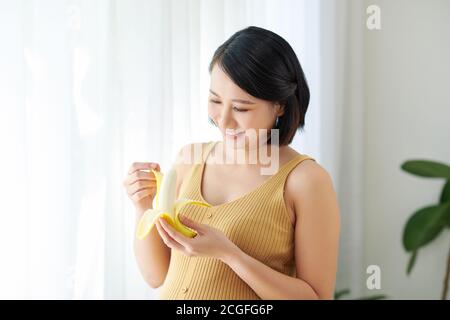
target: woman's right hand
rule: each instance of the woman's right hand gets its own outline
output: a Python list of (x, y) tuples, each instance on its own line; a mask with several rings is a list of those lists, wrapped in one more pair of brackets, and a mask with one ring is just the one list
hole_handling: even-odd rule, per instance
[[(132, 201), (138, 213), (142, 213), (151, 208), (153, 199), (156, 193), (156, 179), (154, 174), (150, 170), (153, 169), (160, 172), (160, 167), (158, 163), (146, 162), (134, 162), (131, 166), (126, 177), (123, 182), (123, 185), (127, 192), (128, 196)], [(151, 172), (144, 171), (147, 170)]]

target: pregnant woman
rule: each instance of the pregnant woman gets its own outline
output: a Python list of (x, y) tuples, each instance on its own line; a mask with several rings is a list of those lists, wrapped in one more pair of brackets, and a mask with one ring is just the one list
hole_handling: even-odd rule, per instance
[[(153, 288), (159, 288), (159, 299), (333, 299), (337, 267), (340, 226), (339, 208), (330, 174), (312, 158), (289, 147), (298, 129), (303, 129), (310, 96), (308, 86), (298, 58), (289, 44), (280, 36), (263, 28), (249, 27), (234, 34), (216, 50), (209, 67), (211, 77), (208, 110), (210, 121), (222, 134), (223, 140), (187, 145), (181, 149), (173, 168), (177, 171), (176, 198), (187, 198), (206, 203), (211, 206), (186, 206), (181, 211), (182, 223), (198, 232), (194, 238), (187, 237), (173, 229), (164, 219), (159, 219), (144, 240), (135, 239), (134, 250), (138, 266), (145, 281)], [(145, 170), (160, 170), (158, 163), (133, 163), (124, 182), (128, 194), (136, 206), (136, 223), (147, 209), (151, 208), (156, 189), (154, 174)], [(262, 164), (248, 161), (250, 153), (257, 154), (264, 146), (268, 151), (270, 159), (277, 159), (277, 170), (269, 175), (261, 174)], [(202, 162), (185, 161), (185, 155), (194, 150), (202, 150)], [(246, 161), (237, 163), (230, 160), (237, 151), (244, 152)]]

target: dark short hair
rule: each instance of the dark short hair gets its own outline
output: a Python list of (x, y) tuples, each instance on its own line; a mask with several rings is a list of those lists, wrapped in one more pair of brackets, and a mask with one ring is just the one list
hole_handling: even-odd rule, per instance
[(302, 130), (305, 123), (305, 117), (309, 102), (310, 94), (308, 85), (300, 63), (294, 51), (288, 42), (274, 32), (255, 26), (250, 26), (235, 33), (227, 40), (217, 48), (209, 66), (210, 74), (216, 63), (239, 87), (254, 97), (279, 104), (284, 107), (284, 114), (279, 117), (279, 125), (275, 128), (279, 129), (279, 145), (287, 145), (291, 143), (298, 129)]

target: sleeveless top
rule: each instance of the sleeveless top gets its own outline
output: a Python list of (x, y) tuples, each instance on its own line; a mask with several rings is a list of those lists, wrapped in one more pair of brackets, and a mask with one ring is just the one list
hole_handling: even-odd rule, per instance
[[(204, 207), (188, 205), (183, 208), (180, 213), (200, 223), (209, 225), (220, 230), (244, 252), (275, 270), (292, 277), (296, 277), (294, 253), (294, 227), (292, 223), (284, 201), (284, 187), (287, 176), (295, 166), (307, 159), (316, 160), (301, 153), (280, 167), (277, 173), (271, 176), (255, 189), (232, 201), (211, 207)], [(159, 289), (159, 299), (202, 300), (256, 300), (261, 299), (246, 282), (241, 279), (229, 266), (218, 259), (209, 257), (189, 256), (177, 250), (172, 250), (168, 271), (164, 283)], [(187, 174), (180, 187), (179, 198), (187, 198), (204, 202), (201, 191), (201, 185), (206, 158), (203, 155), (201, 163), (194, 164)], [(217, 142), (209, 142), (205, 149), (207, 156)]]

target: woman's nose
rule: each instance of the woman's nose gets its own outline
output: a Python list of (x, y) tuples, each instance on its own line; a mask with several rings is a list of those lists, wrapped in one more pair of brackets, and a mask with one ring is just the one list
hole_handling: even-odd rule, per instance
[(226, 110), (223, 110), (219, 117), (219, 123), (222, 128), (234, 128), (235, 122), (235, 121), (230, 110), (227, 110), (227, 108), (223, 108)]

